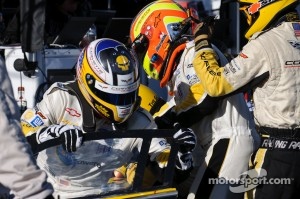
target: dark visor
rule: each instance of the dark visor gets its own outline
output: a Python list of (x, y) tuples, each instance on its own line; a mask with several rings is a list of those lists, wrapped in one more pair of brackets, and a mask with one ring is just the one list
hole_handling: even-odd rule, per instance
[(94, 94), (101, 99), (106, 102), (110, 104), (116, 105), (117, 106), (121, 106), (130, 105), (134, 103), (136, 99), (137, 95), (137, 90), (129, 93), (123, 94), (114, 94), (108, 93), (95, 89), (95, 88), (92, 90), (92, 86), (90, 86), (90, 88)]
[(98, 97), (100, 99), (110, 104), (112, 104), (118, 106), (122, 106), (129, 105), (134, 103), (137, 97), (138, 93), (138, 89), (132, 89), (134, 90), (130, 92), (118, 93), (112, 93), (106, 92), (96, 88), (95, 86), (95, 82), (96, 80), (89, 74), (87, 74), (86, 77), (86, 81), (89, 82), (93, 82), (89, 84), (87, 84), (92, 93)]

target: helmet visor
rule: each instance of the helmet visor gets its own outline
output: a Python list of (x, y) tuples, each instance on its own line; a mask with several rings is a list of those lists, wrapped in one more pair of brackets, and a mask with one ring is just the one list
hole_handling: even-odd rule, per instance
[(133, 91), (129, 93), (123, 94), (117, 94), (107, 93), (99, 90), (95, 90), (94, 94), (98, 96), (101, 96), (101, 99), (106, 102), (110, 104), (112, 104), (118, 106), (124, 106), (133, 104), (135, 102), (137, 95), (137, 91)]
[[(118, 106), (124, 106), (133, 104), (135, 102), (138, 95), (138, 91), (139, 81), (137, 81), (131, 84), (122, 86), (114, 86), (103, 83), (96, 80), (94, 82), (96, 83), (92, 84), (87, 84), (92, 93), (97, 97), (95, 100), (98, 98), (110, 104), (112, 104)], [(88, 77), (87, 80), (91, 82), (91, 77)]]

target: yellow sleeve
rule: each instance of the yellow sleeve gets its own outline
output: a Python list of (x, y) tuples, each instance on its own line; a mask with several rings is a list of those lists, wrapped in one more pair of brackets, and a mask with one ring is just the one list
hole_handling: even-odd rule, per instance
[(21, 119), (21, 125), (22, 131), (23, 133), (26, 137), (38, 132), (39, 130), (45, 127), (43, 119), (45, 116), (40, 112), (35, 111), (34, 108), (29, 108), (22, 114)]
[(224, 74), (224, 68), (219, 66), (215, 56), (216, 56), (213, 50), (214, 49), (207, 49), (207, 48), (197, 52), (193, 61), (193, 66), (199, 79), (200, 79), (202, 84), (204, 88), (210, 96), (215, 97), (225, 95), (233, 91), (233, 88), (225, 78), (223, 74)]
[(37, 132), (41, 127), (33, 127), (26, 122), (22, 121), (21, 122), (21, 126), (23, 134), (26, 136), (32, 135), (32, 134)]
[(185, 96), (184, 100), (181, 100), (181, 102), (175, 105), (174, 109), (177, 114), (181, 112), (181, 111), (185, 111), (199, 104), (205, 99), (206, 95), (206, 93), (201, 82), (197, 82), (199, 83), (196, 83), (191, 86), (190, 87), (190, 92)]
[(171, 109), (175, 106), (174, 98), (173, 98), (161, 106), (161, 107), (155, 114), (154, 112), (153, 118), (160, 117), (162, 116)]

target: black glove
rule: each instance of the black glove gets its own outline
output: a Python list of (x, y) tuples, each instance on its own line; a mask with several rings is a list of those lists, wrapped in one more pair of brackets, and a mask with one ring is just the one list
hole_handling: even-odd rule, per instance
[(203, 48), (210, 47), (211, 47), (211, 45), (209, 41), (210, 37), (212, 36), (215, 22), (215, 17), (211, 16), (207, 16), (209, 17), (204, 18), (196, 27), (193, 32), (194, 36), (195, 46), (195, 51), (197, 51)]
[(183, 153), (192, 152), (194, 149), (196, 145), (197, 141), (196, 135), (194, 133), (192, 129), (188, 128), (181, 128), (180, 125), (181, 124), (175, 123), (174, 126), (177, 131), (174, 135), (173, 138), (176, 139), (179, 144), (179, 152)]
[(161, 116), (156, 116), (154, 119), (154, 120), (156, 124), (158, 129), (173, 129), (175, 121), (176, 121), (176, 116), (174, 112), (173, 113), (172, 109), (171, 109), (166, 112), (166, 113)]
[(189, 170), (191, 167), (192, 169), (193, 164), (193, 160), (192, 153), (190, 152), (182, 154), (181, 152), (178, 152), (176, 160), (176, 164), (175, 165), (177, 169), (184, 171)]
[(39, 144), (52, 139), (60, 137), (62, 144), (63, 148), (68, 152), (74, 152), (82, 145), (83, 141), (82, 132), (79, 127), (71, 125), (51, 125), (51, 126), (41, 129), (37, 134), (37, 141)]
[(177, 132), (174, 134), (173, 138), (176, 139), (179, 144), (179, 150), (177, 154), (176, 163), (176, 168), (180, 170), (187, 170), (191, 168), (192, 168), (193, 162), (192, 152), (194, 149), (196, 145), (197, 141), (196, 135), (194, 133), (192, 129), (188, 128), (181, 128), (179, 124), (177, 123), (174, 124), (176, 130), (177, 128)]
[(45, 197), (45, 199), (54, 199), (53, 195), (48, 195), (50, 196)]

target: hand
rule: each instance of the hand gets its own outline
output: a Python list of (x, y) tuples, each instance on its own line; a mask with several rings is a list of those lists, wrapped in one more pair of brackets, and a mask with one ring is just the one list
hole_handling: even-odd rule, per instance
[(184, 171), (189, 169), (192, 168), (193, 162), (193, 160), (192, 153), (190, 152), (182, 154), (181, 152), (178, 152), (176, 160), (176, 164), (175, 165), (177, 169)]
[(177, 131), (174, 135), (173, 137), (179, 144), (179, 152), (184, 153), (192, 152), (193, 151), (195, 147), (197, 142), (197, 138), (192, 129), (188, 128), (181, 128), (180, 124), (176, 123), (175, 122), (174, 126)]
[(172, 129), (175, 121), (176, 119), (175, 113), (171, 110), (173, 109), (170, 109), (168, 110), (164, 113), (161, 115), (154, 115), (154, 120), (156, 124), (158, 129)]
[(51, 125), (51, 126), (41, 129), (37, 134), (37, 141), (39, 144), (52, 139), (60, 137), (62, 144), (63, 148), (68, 152), (74, 152), (82, 145), (83, 141), (82, 132), (79, 127), (71, 125)]
[(132, 184), (134, 179), (137, 166), (137, 163), (135, 162), (127, 164), (123, 165), (115, 170), (114, 173), (114, 181), (117, 181), (126, 178), (127, 182), (130, 184)]
[(213, 33), (215, 18), (216, 17), (210, 16), (205, 18), (195, 27), (195, 28), (193, 32), (194, 35), (195, 47), (196, 52), (202, 48), (209, 47), (212, 47), (211, 46), (208, 40), (210, 39)]
[(63, 149), (67, 151), (68, 152), (74, 152), (82, 145), (83, 141), (83, 136), (82, 131), (76, 128), (72, 128), (63, 132), (60, 136), (60, 138), (62, 142)]
[(176, 163), (176, 168), (180, 170), (187, 170), (191, 168), (193, 164), (193, 162), (192, 151), (193, 151), (195, 147), (197, 142), (197, 138), (192, 129), (188, 128), (181, 128), (180, 124), (176, 123), (175, 122), (174, 126), (177, 131), (174, 135), (173, 138), (177, 140), (179, 143), (179, 150), (177, 154)]

